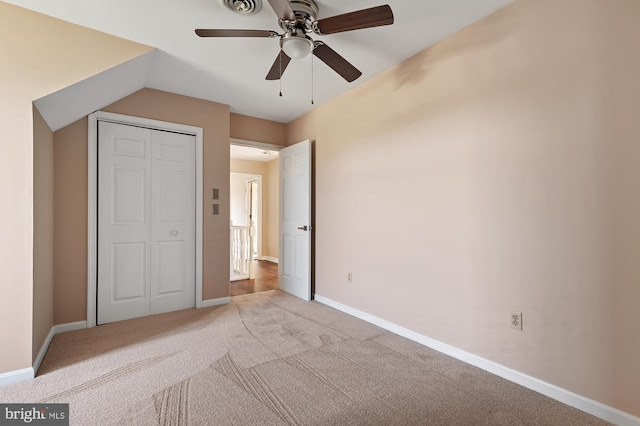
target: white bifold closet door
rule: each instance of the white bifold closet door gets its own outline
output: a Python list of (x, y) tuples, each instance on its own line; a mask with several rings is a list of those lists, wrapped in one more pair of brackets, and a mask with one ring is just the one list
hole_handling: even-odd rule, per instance
[(100, 324), (193, 307), (195, 302), (195, 136), (108, 122), (98, 122), (98, 248), (97, 323)]

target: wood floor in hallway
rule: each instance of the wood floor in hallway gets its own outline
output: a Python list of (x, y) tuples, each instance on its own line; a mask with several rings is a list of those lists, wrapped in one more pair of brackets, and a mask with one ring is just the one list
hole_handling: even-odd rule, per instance
[(255, 261), (255, 279), (248, 280), (230, 281), (230, 296), (235, 296), (260, 292), (265, 291), (278, 289), (278, 264), (264, 260)]

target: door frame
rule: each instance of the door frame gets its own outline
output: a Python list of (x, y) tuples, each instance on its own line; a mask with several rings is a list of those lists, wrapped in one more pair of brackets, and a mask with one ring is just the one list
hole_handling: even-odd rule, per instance
[[(255, 237), (256, 244), (253, 252), (258, 254), (254, 257), (258, 260), (262, 260), (262, 236), (263, 232), (262, 221), (263, 212), (262, 205), (263, 207), (262, 186), (262, 175), (256, 175), (255, 177), (245, 181), (246, 190), (248, 191), (246, 195), (249, 201), (249, 205), (247, 210), (248, 222), (250, 226), (254, 223), (257, 229)], [(257, 202), (255, 206), (253, 202), (254, 196), (254, 186), (255, 184)], [(253, 214), (254, 210), (256, 213), (257, 221)]]
[(87, 327), (96, 327), (97, 301), (97, 252), (98, 230), (97, 224), (98, 154), (97, 146), (98, 138), (98, 121), (107, 121), (119, 124), (149, 128), (155, 130), (168, 131), (187, 134), (195, 137), (195, 149), (196, 161), (195, 168), (196, 206), (195, 229), (196, 256), (195, 265), (195, 306), (200, 309), (203, 305), (202, 296), (202, 285), (203, 195), (203, 129), (198, 127), (107, 112), (99, 111), (88, 115), (88, 206), (88, 223), (87, 246), (88, 250), (87, 263)]
[[(242, 146), (256, 148), (273, 151), (279, 151), (287, 146), (268, 143), (249, 140), (236, 138), (230, 138), (230, 145)], [(259, 256), (259, 260), (270, 260), (266, 256), (262, 255), (262, 251), (260, 249)], [(260, 177), (260, 198), (263, 194), (262, 177)], [(261, 210), (260, 216), (262, 221), (262, 216), (264, 215), (264, 211)], [(260, 210), (262, 207), (262, 202), (260, 199)], [(247, 175), (258, 176), (258, 175), (247, 174)], [(262, 241), (259, 242), (260, 246), (262, 245)], [(236, 174), (242, 174), (241, 172)], [(279, 192), (279, 186), (278, 189)]]

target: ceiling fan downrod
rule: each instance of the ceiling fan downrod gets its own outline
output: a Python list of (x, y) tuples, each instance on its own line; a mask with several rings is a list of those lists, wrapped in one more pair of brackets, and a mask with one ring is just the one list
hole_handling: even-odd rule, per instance
[[(282, 97), (282, 78), (279, 78), (279, 96)], [(282, 77), (282, 55), (279, 55), (278, 57), (279, 59), (280, 74)]]

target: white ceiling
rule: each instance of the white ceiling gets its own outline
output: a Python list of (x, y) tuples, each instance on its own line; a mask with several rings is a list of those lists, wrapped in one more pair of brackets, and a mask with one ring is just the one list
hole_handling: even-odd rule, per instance
[(278, 159), (280, 152), (271, 150), (246, 146), (230, 144), (230, 159), (267, 162)]
[[(238, 15), (221, 6), (220, 0), (111, 0), (107, 1), (75, 0), (2, 0), (10, 3), (81, 25), (157, 48), (151, 60), (145, 60), (146, 67), (136, 66), (134, 73), (124, 72), (110, 76), (97, 76), (122, 91), (133, 91), (143, 86), (228, 104), (233, 112), (286, 123), (378, 74), (511, 2), (512, 0), (334, 0), (318, 0), (319, 19), (388, 3), (394, 12), (394, 25), (313, 37), (324, 42), (362, 71), (363, 75), (353, 83), (348, 83), (318, 59), (313, 60), (314, 105), (311, 105), (311, 55), (301, 60), (292, 60), (282, 79), (283, 97), (279, 97), (279, 81), (266, 81), (265, 77), (279, 51), (278, 39), (263, 38), (200, 38), (195, 35), (194, 28), (264, 29), (281, 32), (274, 12), (265, 0), (261, 11), (254, 15)], [(71, 91), (65, 90), (40, 101), (42, 105), (48, 104), (51, 111), (42, 113), (54, 130), (113, 101), (91, 91), (104, 86), (104, 81), (85, 82)], [(59, 103), (77, 105), (85, 110), (75, 118)]]

